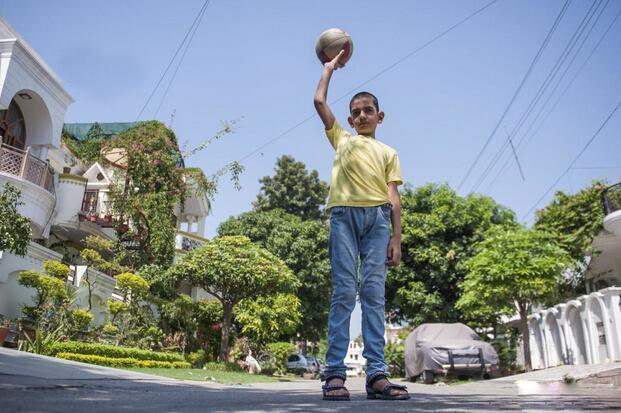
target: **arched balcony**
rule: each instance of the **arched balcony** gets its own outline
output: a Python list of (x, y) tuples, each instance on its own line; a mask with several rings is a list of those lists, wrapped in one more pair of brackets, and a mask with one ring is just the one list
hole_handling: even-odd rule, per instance
[(619, 183), (610, 186), (603, 191), (602, 196), (602, 202), (605, 216), (603, 225), (606, 230), (618, 236), (621, 236), (621, 183)]

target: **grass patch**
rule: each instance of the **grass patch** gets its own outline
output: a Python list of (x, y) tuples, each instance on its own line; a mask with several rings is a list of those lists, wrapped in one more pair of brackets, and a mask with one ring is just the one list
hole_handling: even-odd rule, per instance
[(123, 368), (127, 370), (181, 380), (187, 380), (207, 382), (214, 382), (225, 384), (245, 384), (267, 382), (292, 381), (295, 377), (277, 377), (262, 375), (253, 375), (243, 372), (232, 372), (209, 370), (181, 368), (177, 369), (161, 368)]

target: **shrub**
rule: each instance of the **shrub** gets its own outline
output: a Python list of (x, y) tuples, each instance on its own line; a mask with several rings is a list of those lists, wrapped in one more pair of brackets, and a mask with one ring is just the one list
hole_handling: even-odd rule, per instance
[(198, 351), (190, 353), (186, 355), (186, 359), (192, 366), (193, 367), (200, 368), (205, 363), (205, 359), (206, 355), (204, 350), (200, 349)]
[(86, 310), (78, 309), (70, 311), (70, 318), (71, 324), (73, 329), (77, 331), (83, 331), (87, 330), (93, 318), (92, 314)]
[(293, 354), (296, 348), (294, 344), (287, 342), (278, 342), (274, 343), (267, 344), (267, 351), (271, 352), (276, 362), (276, 366), (279, 373), (284, 374), (287, 369), (287, 361), (290, 355)]
[(131, 358), (141, 360), (146, 360), (168, 362), (183, 362), (184, 360), (180, 354), (174, 353), (168, 353), (156, 352), (129, 347), (124, 347), (91, 343), (74, 342), (70, 341), (53, 344), (47, 353), (54, 356), (60, 353), (68, 353), (86, 355), (92, 355), (113, 358)]
[(84, 354), (80, 354), (64, 352), (56, 353), (57, 358), (65, 359), (99, 365), (113, 367), (131, 367), (154, 368), (191, 368), (190, 363), (180, 361), (170, 362), (150, 360), (143, 360), (132, 358), (113, 358), (102, 356)]
[(214, 371), (240, 372), (242, 371), (241, 367), (238, 364), (230, 362), (209, 362), (204, 364), (204, 369)]
[(389, 372), (391, 376), (398, 377), (405, 377), (405, 368), (404, 343), (387, 342), (385, 346), (384, 353), (385, 351), (385, 361), (388, 367)]

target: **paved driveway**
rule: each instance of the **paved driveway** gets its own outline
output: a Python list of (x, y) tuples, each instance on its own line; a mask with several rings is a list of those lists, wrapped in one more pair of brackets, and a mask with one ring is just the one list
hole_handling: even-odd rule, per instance
[(303, 381), (232, 386), (165, 379), (153, 376), (39, 356), (0, 348), (0, 412), (88, 412), (234, 412), (238, 411), (259, 412), (362, 412), (469, 411), (491, 412), (496, 411), (621, 411), (621, 387), (597, 384), (581, 385), (566, 385), (558, 382), (546, 383), (523, 381), (496, 380), (451, 386), (430, 386), (419, 384), (407, 384), (414, 397), (405, 402), (369, 401), (365, 399), (363, 379), (348, 380), (348, 385), (352, 393), (352, 402), (325, 402), (321, 400), (318, 381)]

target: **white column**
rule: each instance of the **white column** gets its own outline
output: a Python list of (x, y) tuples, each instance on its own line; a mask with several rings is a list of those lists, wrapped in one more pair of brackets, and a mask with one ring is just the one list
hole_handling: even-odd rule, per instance
[(205, 231), (206, 216), (202, 216), (198, 218), (197, 235), (204, 237)]

